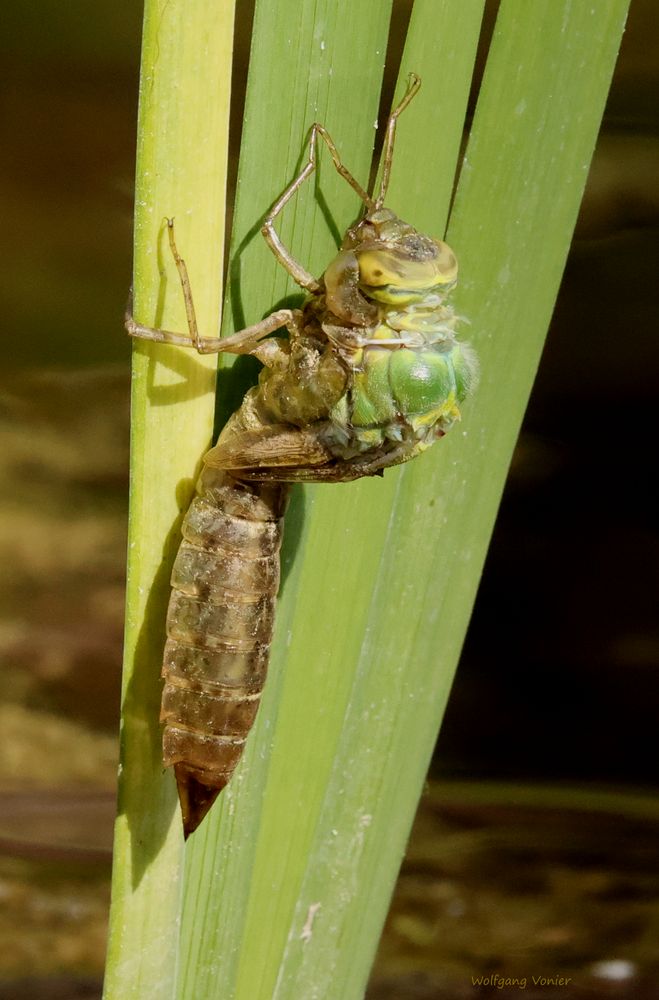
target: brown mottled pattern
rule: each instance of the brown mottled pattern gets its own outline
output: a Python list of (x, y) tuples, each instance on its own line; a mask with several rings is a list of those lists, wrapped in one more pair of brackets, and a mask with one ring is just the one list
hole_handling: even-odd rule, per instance
[(279, 580), (279, 552), (288, 486), (282, 485), (251, 485), (234, 479), (226, 472), (206, 467), (198, 483), (198, 492), (183, 522), (183, 539), (173, 570), (163, 669), (164, 686), (161, 719), (165, 724), (163, 744), (165, 766), (177, 765), (177, 778), (189, 777), (217, 794), (228, 782), (238, 762), (257, 711), (266, 673), (274, 619), (274, 609)]

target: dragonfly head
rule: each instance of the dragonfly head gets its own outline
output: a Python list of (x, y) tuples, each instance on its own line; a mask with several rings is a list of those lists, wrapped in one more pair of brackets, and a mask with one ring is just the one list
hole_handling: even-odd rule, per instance
[(458, 266), (456, 256), (447, 244), (424, 235), (400, 219), (388, 208), (375, 208), (346, 233), (341, 250), (324, 274), (328, 308), (343, 320), (358, 325), (367, 325), (378, 319), (378, 303), (398, 308), (422, 302), (432, 295), (443, 297), (456, 283)]

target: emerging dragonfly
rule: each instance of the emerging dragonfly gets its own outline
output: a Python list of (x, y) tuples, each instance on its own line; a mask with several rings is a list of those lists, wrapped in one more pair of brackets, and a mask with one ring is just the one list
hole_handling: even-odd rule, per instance
[[(127, 315), (126, 327), (131, 336), (194, 348), (201, 353), (224, 352), (255, 355), (264, 365), (257, 387), (251, 388), (207, 455), (194, 499), (182, 525), (183, 540), (173, 570), (163, 669), (164, 764), (174, 766), (186, 837), (195, 830), (234, 771), (255, 717), (267, 669), (279, 579), (279, 553), (289, 484), (296, 482), (343, 482), (374, 474), (415, 457), (445, 433), (459, 417), (459, 406), (475, 383), (477, 368), (474, 352), (455, 338), (456, 315), (446, 300), (458, 277), (456, 256), (445, 243), (421, 234), (384, 206), (391, 168), (397, 119), (419, 89), (420, 79), (412, 73), (404, 97), (390, 115), (386, 129), (381, 182), (376, 197), (366, 192), (343, 164), (325, 127), (312, 125), (307, 163), (268, 213), (261, 231), (279, 262), (309, 295), (300, 309), (283, 309), (226, 339), (202, 338), (198, 332), (186, 266), (176, 248), (172, 220), (168, 220), (170, 244), (182, 284), (190, 336), (145, 327)], [(318, 139), (325, 141), (335, 166), (365, 204), (365, 216), (346, 232), (341, 248), (318, 281), (289, 254), (274, 229), (274, 220), (315, 168)], [(267, 336), (285, 326), (288, 338)]]

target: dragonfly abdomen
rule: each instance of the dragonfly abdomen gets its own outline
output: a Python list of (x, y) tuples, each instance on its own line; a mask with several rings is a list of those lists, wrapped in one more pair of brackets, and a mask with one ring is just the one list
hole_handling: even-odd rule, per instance
[(163, 672), (165, 682), (160, 720), (165, 723), (163, 742), (165, 766), (174, 765), (183, 807), (186, 836), (194, 830), (233, 773), (256, 715), (267, 670), (279, 576), (279, 554), (287, 486), (247, 484), (220, 470), (205, 468), (196, 495), (182, 523), (183, 540), (173, 568)]

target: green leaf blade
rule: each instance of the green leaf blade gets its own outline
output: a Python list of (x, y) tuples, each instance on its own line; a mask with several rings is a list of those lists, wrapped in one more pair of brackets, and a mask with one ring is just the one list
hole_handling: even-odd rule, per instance
[[(561, 30), (554, 35), (556, 4), (549, 20), (539, 4), (511, 13), (504, 3), (471, 147), (472, 168), (462, 175), (461, 185), (478, 176), (480, 203), (459, 192), (449, 237), (464, 266), (458, 308), (469, 317), (485, 369), (482, 390), (465, 408), (465, 421), (433, 452), (380, 481), (317, 490), (304, 553), (293, 632), (280, 692), (277, 731), (261, 820), (262, 856), (253, 876), (278, 897), (305, 842), (309, 853), (281, 954), (276, 999), (316, 996), (360, 997), (451, 683), (514, 444), (534, 375), (586, 176), (572, 167), (588, 160), (601, 115), (625, 8), (618, 3), (618, 21), (601, 29), (610, 41), (601, 50), (602, 65), (586, 62), (582, 77), (568, 74), (561, 89), (554, 84), (558, 67), (586, 50), (592, 31), (582, 12), (564, 4)], [(537, 180), (538, 213), (530, 215), (520, 164), (533, 157), (540, 122), (555, 158)], [(507, 83), (511, 65), (536, 102), (528, 128), (510, 128), (503, 143), (489, 93), (497, 93), (497, 113), (514, 123), (517, 93)], [(537, 267), (542, 280), (501, 283), (502, 268), (528, 275), (547, 220), (547, 204), (555, 214), (556, 238), (546, 242)], [(402, 149), (396, 169), (402, 189), (420, 167)], [(263, 911), (262, 931), (287, 912), (273, 906)], [(581, 109), (567, 141), (562, 139), (573, 106)], [(252, 996), (269, 996), (261, 981), (251, 980)], [(527, 219), (523, 238), (518, 219)]]
[[(626, 12), (624, 0), (602, 0), (593, 19), (590, 5), (569, 0), (537, 0), (533, 5), (503, 0), (447, 237), (462, 263), (456, 308), (472, 321), (464, 336), (476, 344), (484, 367), (481, 388), (464, 407), (464, 421), (436, 449), (378, 481), (296, 490), (286, 524), (285, 575), (269, 680), (244, 760), (211, 814), (187, 844), (179, 985), (174, 995), (191, 1000), (357, 1000), (363, 990), (455, 669), (509, 462), (531, 385), (561, 274)], [(257, 8), (233, 238), (227, 330), (258, 319), (294, 290), (258, 237), (263, 212), (297, 172), (306, 154), (304, 138), (313, 119), (326, 123), (349, 167), (362, 182), (368, 171), (390, 7), (359, 2), (262, 3)], [(478, 1), (416, 0), (400, 75), (413, 70), (425, 77), (421, 93), (401, 122), (388, 205), (421, 229), (439, 236), (445, 227), (483, 4)], [(277, 223), (285, 243), (311, 272), (320, 274), (334, 253), (333, 234), (353, 220), (359, 203), (322, 153), (319, 184), (309, 182)], [(155, 828), (154, 870), (174, 872), (178, 836), (158, 811), (167, 839)], [(139, 719), (149, 730), (146, 772), (155, 776), (157, 726), (144, 715)], [(172, 885), (155, 926), (170, 945), (176, 933), (163, 931), (177, 887)], [(194, 445), (195, 458), (203, 452), (203, 432)]]
[[(159, 719), (160, 675), (171, 562), (179, 540), (180, 512), (189, 503), (197, 459), (211, 440), (216, 359), (198, 357), (191, 351), (136, 341), (133, 351), (130, 517), (118, 815), (116, 820), (109, 943), (104, 992), (105, 1000), (127, 1000), (132, 997), (168, 1000), (175, 996), (183, 845), (173, 775), (163, 773)], [(232, 1), (199, 0), (193, 12), (183, 0), (148, 0), (145, 6), (139, 120), (135, 219), (134, 308), (137, 321), (174, 330), (186, 330), (180, 284), (169, 250), (163, 217), (175, 216), (177, 239), (191, 272), (200, 329), (215, 335), (219, 323), (233, 15)]]
[[(257, 227), (265, 211), (296, 174), (307, 154), (306, 139), (313, 120), (326, 124), (350, 169), (361, 179), (368, 177), (391, 5), (329, 0), (300, 5), (291, 1), (276, 4), (257, 2), (234, 223), (225, 332), (261, 317), (292, 291), (299, 292), (265, 246)], [(301, 580), (302, 555), (317, 499), (315, 489), (297, 492), (287, 518), (286, 537), (299, 532), (299, 542), (278, 610), (277, 631), (266, 692), (242, 764), (198, 835), (191, 839), (186, 855), (186, 888), (182, 929), (182, 950), (191, 956), (181, 967), (180, 992), (184, 998), (270, 996), (275, 984), (312, 829), (300, 829), (294, 838), (271, 833), (264, 839), (271, 807), (277, 817), (299, 794), (296, 773), (285, 768), (278, 778), (282, 785), (271, 801), (265, 791), (269, 771), (278, 755), (280, 716), (288, 710), (280, 698), (299, 593), (309, 586)], [(321, 273), (336, 251), (336, 233), (344, 230), (360, 211), (359, 199), (335, 171), (324, 149), (319, 168), (322, 197), (331, 208), (331, 224), (317, 203), (315, 179), (303, 186), (276, 225), (284, 242), (312, 273)], [(287, 850), (290, 843), (296, 844), (299, 853)], [(270, 863), (277, 857), (276, 874)]]

